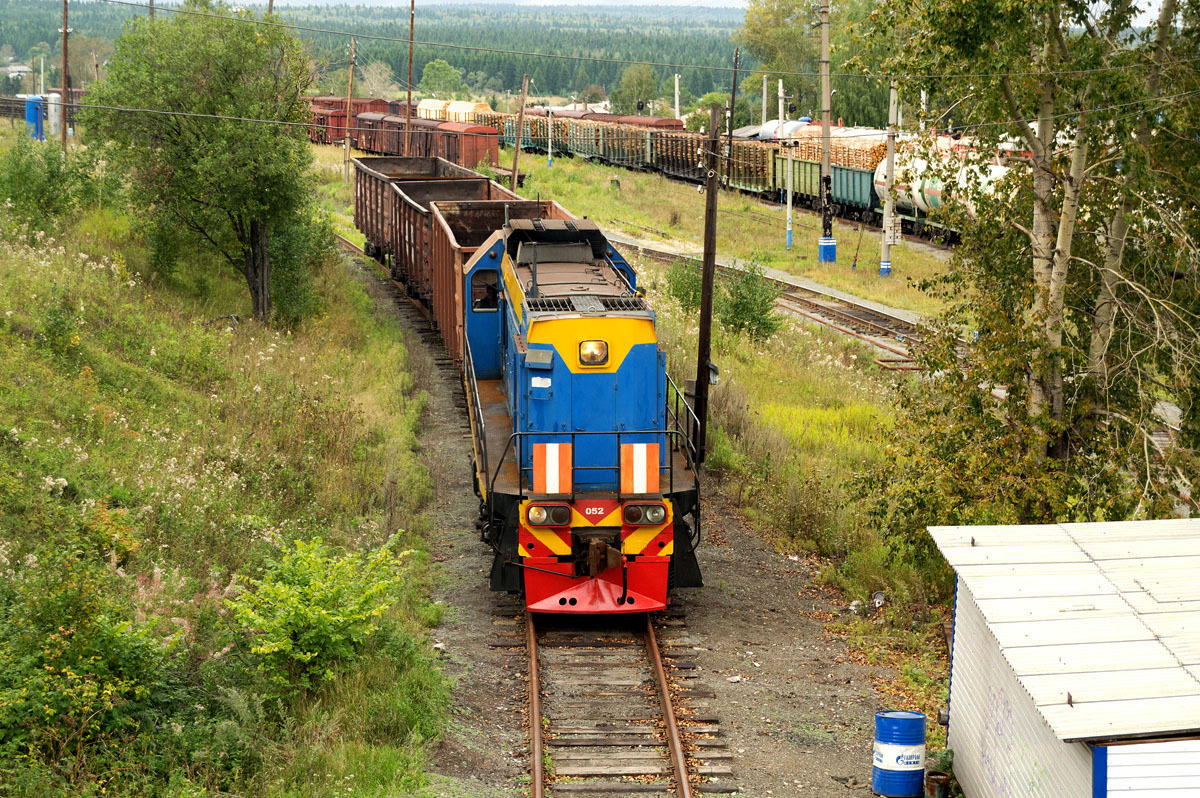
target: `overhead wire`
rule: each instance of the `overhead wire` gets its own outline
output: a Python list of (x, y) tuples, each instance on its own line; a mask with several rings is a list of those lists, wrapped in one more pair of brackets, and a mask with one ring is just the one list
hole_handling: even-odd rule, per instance
[[(1130, 63), (1072, 70), (1039, 70), (972, 73), (906, 74), (893, 74), (862, 72), (832, 72), (830, 77), (882, 80), (976, 79), (1014, 77), (1063, 77), (1153, 67), (1151, 62)], [(412, 39), (413, 44), (459, 50), (550, 59), (626, 65), (644, 65), (668, 69), (709, 71), (733, 73), (733, 68), (724, 66), (674, 63), (555, 53), (547, 53)], [(155, 4), (156, 11), (227, 20), (287, 29), (367, 40), (407, 44), (411, 39), (301, 25), (253, 17), (237, 17)], [(815, 71), (769, 70), (768, 75), (789, 77), (820, 78), (820, 73)], [(149, 9), (150, 3), (133, 0), (100, 0), (109, 4)], [(1192, 58), (1173, 60), (1174, 65), (1200, 61), (1200, 55)]]

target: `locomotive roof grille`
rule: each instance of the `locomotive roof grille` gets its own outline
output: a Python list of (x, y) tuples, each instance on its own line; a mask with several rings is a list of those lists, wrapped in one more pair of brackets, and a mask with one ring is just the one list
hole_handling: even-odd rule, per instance
[(525, 302), (527, 309), (532, 313), (603, 313), (626, 312), (647, 312), (648, 308), (643, 298), (635, 296), (543, 296), (534, 297), (526, 296)]

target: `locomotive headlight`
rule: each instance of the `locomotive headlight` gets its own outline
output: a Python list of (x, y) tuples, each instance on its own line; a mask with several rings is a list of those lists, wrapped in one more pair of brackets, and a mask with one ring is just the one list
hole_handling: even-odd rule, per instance
[(540, 526), (566, 526), (570, 524), (571, 518), (571, 509), (565, 505), (531, 505), (527, 512), (527, 517), (531, 525)]
[(655, 525), (662, 524), (666, 518), (666, 507), (657, 503), (652, 505), (626, 505), (623, 511), (623, 518), (626, 525)]
[(602, 366), (606, 364), (608, 360), (608, 343), (599, 339), (580, 342), (579, 353), (579, 358), (581, 365), (590, 366)]

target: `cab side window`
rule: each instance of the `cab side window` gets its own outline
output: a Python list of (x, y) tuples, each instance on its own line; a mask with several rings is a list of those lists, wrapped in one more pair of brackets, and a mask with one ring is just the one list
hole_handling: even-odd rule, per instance
[(475, 311), (495, 311), (498, 307), (498, 272), (494, 270), (479, 270), (472, 277), (470, 292), (471, 300), (471, 308)]

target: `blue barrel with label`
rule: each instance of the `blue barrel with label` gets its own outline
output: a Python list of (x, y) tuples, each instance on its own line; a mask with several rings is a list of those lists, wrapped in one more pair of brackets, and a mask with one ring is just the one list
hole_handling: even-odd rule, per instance
[(25, 117), (27, 133), (35, 140), (41, 141), (45, 140), (44, 129), (44, 101), (42, 97), (37, 95), (26, 96), (25, 111)]
[(921, 713), (902, 711), (876, 712), (872, 783), (872, 790), (879, 795), (891, 798), (921, 798), (923, 791), (924, 762), (925, 758), (926, 716)]

